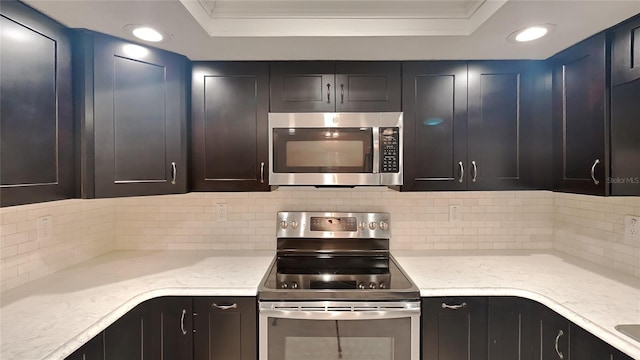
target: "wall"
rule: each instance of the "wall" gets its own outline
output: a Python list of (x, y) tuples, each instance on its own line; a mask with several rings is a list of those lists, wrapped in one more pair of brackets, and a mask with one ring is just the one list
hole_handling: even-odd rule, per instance
[[(281, 188), (269, 193), (191, 193), (183, 195), (128, 198), (118, 199), (116, 215), (116, 247), (122, 249), (275, 249), (275, 215), (277, 211), (288, 210), (346, 211), (383, 211), (391, 213), (393, 237), (391, 247), (395, 250), (447, 249), (552, 249), (553, 193), (545, 191), (451, 192), (401, 193), (384, 188), (322, 189), (300, 187), (296, 188)], [(228, 221), (215, 221), (214, 208), (215, 203), (226, 203), (228, 207)], [(448, 222), (450, 204), (461, 204), (462, 222)]]
[(558, 251), (582, 258), (622, 272), (640, 277), (640, 241), (628, 241), (624, 239), (624, 215), (631, 215), (640, 216), (640, 197), (601, 197), (582, 195), (555, 193), (554, 211), (554, 248)]
[[(112, 199), (89, 200), (74, 199), (36, 204), (0, 208), (0, 291), (4, 291), (55, 272), (59, 270), (113, 250), (114, 203)], [(38, 241), (36, 234), (36, 218), (51, 215), (53, 222), (53, 230), (51, 239)]]
[[(623, 216), (630, 213), (640, 217), (640, 197), (622, 197), (608, 198), (543, 191), (447, 192), (401, 193), (386, 189), (366, 188), (331, 190), (304, 188), (284, 188), (268, 193), (194, 193), (176, 195), (87, 200), (68, 200), (4, 208), (0, 209), (0, 247), (1, 269), (0, 292), (115, 249), (209, 249), (214, 250), (275, 249), (275, 212), (282, 210), (364, 211), (388, 211), (392, 217), (392, 250), (467, 249), (552, 249), (588, 260), (640, 278), (640, 243), (624, 240)], [(51, 241), (37, 241), (35, 219), (46, 215), (53, 215), (54, 235)], [(215, 221), (214, 206), (217, 202), (228, 205), (228, 221)], [(462, 222), (448, 222), (450, 204), (461, 204)]]

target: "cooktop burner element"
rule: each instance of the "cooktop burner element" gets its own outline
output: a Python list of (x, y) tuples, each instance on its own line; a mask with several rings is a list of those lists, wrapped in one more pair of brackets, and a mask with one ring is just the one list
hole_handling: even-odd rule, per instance
[(277, 254), (270, 269), (263, 280), (259, 289), (259, 300), (333, 300), (337, 299), (352, 300), (410, 300), (419, 298), (419, 290), (403, 272), (389, 253), (389, 242), (391, 230), (389, 213), (335, 213), (313, 212), (279, 212), (277, 219)]

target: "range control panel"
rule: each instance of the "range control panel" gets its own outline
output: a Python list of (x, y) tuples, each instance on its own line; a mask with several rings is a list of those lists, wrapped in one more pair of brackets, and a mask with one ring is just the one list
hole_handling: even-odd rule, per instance
[(400, 155), (399, 144), (399, 127), (380, 127), (380, 145), (381, 167), (380, 171), (383, 173), (395, 173), (399, 172)]
[(365, 238), (390, 239), (390, 217), (389, 213), (333, 212), (295, 212), (278, 212), (277, 221), (277, 229), (276, 234), (277, 238)]

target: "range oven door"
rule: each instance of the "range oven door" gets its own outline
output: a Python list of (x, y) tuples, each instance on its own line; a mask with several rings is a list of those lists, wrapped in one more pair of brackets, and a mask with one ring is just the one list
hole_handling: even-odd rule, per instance
[(259, 360), (419, 360), (419, 330), (420, 302), (324, 302), (261, 302), (259, 319), (260, 353)]

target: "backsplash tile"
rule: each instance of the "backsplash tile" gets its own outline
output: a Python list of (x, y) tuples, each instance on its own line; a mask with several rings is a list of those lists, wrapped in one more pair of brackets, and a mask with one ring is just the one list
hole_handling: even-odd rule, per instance
[[(277, 211), (289, 210), (336, 211), (382, 211), (391, 213), (392, 231), (391, 247), (395, 250), (445, 249), (551, 249), (553, 233), (553, 193), (544, 191), (466, 192), (440, 192), (402, 193), (384, 188), (318, 189), (308, 187), (280, 188), (270, 193), (192, 193), (181, 195), (128, 198), (118, 199), (116, 205), (116, 249), (275, 249), (275, 215)], [(228, 221), (215, 221), (215, 203), (228, 204)], [(449, 222), (449, 205), (460, 205), (462, 221)]]
[[(243, 193), (193, 193), (174, 195), (85, 200), (76, 199), (10, 207), (0, 209), (0, 249), (1, 267), (0, 290), (4, 291), (115, 249), (275, 250), (275, 213), (284, 210), (347, 211), (382, 211), (392, 213), (392, 235), (391, 246), (393, 250), (488, 249), (552, 249), (588, 260), (640, 278), (640, 244), (624, 241), (623, 215), (627, 214), (640, 216), (640, 197), (610, 198), (539, 191), (463, 192), (426, 192), (402, 193), (384, 188), (318, 189), (307, 187), (294, 187), (269, 192)], [(35, 218), (48, 215), (53, 216), (54, 232), (51, 241), (37, 242)], [(216, 221), (215, 204), (227, 204), (227, 221)], [(461, 221), (449, 222), (449, 205), (460, 205)]]
[(624, 273), (640, 277), (640, 242), (633, 242), (624, 240), (624, 215), (631, 215), (640, 216), (640, 197), (602, 197), (583, 195), (555, 193), (554, 232), (554, 249), (617, 270)]
[[(112, 199), (88, 200), (74, 199), (0, 208), (0, 291), (4, 291), (55, 272), (61, 269), (95, 257), (113, 250), (114, 205)], [(52, 215), (53, 231), (50, 239), (38, 241), (36, 230), (36, 218)]]

